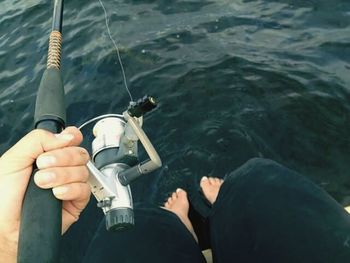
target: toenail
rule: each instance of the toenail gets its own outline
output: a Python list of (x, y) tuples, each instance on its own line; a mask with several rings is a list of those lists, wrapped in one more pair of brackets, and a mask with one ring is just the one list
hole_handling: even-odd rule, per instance
[(178, 193), (184, 190), (180, 189), (182, 188), (178, 188), (176, 191), (176, 193)]
[(208, 177), (204, 176), (201, 178), (201, 181), (208, 180)]

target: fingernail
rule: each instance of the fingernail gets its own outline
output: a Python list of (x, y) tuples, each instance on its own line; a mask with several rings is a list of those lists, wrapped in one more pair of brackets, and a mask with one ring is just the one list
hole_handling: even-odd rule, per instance
[(44, 168), (46, 168), (51, 166), (56, 163), (56, 158), (52, 156), (39, 156), (36, 163), (37, 163), (37, 165), (39, 169)]
[(55, 134), (56, 138), (61, 139), (59, 140), (70, 141), (74, 139), (74, 135), (73, 134), (65, 133), (61, 133), (59, 134)]
[(60, 186), (60, 187), (53, 188), (53, 192), (55, 196), (59, 196), (65, 194), (68, 190), (68, 188), (64, 186)]
[(208, 180), (208, 177), (204, 176), (201, 178), (201, 181)]
[(35, 175), (35, 182), (40, 185), (43, 186), (47, 185), (53, 182), (56, 177), (55, 173), (51, 172), (37, 172)]

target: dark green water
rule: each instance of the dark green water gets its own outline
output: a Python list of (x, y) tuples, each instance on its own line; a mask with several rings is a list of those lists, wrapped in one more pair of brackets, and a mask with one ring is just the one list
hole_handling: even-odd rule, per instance
[[(131, 91), (134, 97), (140, 97), (147, 93), (156, 97), (160, 103), (160, 108), (145, 119), (145, 129), (159, 151), (165, 165), (162, 171), (139, 180), (134, 186), (136, 201), (145, 200), (158, 202), (178, 185), (192, 191), (202, 175), (223, 176), (252, 157), (258, 156), (273, 159), (308, 176), (343, 204), (350, 204), (350, 142), (349, 138), (350, 122), (350, 2), (346, 0), (291, 1), (232, 1), (224, 0), (202, 1), (104, 1), (110, 17), (111, 31), (120, 48)], [(47, 42), (51, 25), (52, 1), (28, 0), (2, 0), (0, 12), (0, 149), (1, 153), (32, 128), (32, 119), (36, 92), (46, 62)], [(109, 112), (121, 112), (128, 105), (128, 96), (123, 86), (121, 71), (105, 28), (103, 12), (97, 1), (67, 1), (65, 8), (63, 62), (63, 75), (67, 97), (68, 122), (77, 125), (90, 117)]]

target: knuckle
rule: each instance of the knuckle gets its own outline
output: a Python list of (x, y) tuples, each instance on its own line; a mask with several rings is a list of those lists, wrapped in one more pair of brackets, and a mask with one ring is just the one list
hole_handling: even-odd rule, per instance
[(90, 194), (90, 186), (86, 183), (81, 183), (80, 185), (80, 189), (83, 196), (86, 196)]
[(88, 161), (90, 158), (89, 154), (87, 150), (81, 147), (77, 148), (79, 149), (79, 152), (81, 156), (84, 160)]
[(70, 165), (71, 164), (74, 163), (77, 157), (77, 155), (73, 148), (67, 148), (64, 153), (64, 156), (62, 157), (66, 158), (66, 159)]
[(69, 126), (64, 129), (66, 130), (76, 130), (78, 129), (74, 126)]
[(64, 167), (56, 167), (58, 168), (54, 168), (53, 170), (56, 175), (56, 183), (59, 184), (63, 184), (67, 183), (69, 176), (69, 174), (66, 168)]
[(78, 200), (82, 200), (85, 199), (86, 194), (86, 190), (84, 184), (85, 183), (80, 183), (75, 185), (74, 195), (74, 199)]
[(80, 196), (83, 190), (82, 185), (81, 183), (75, 183), (74, 186), (74, 191), (76, 195), (76, 196)]
[(82, 169), (83, 169), (82, 174), (84, 184), (85, 183), (89, 180), (89, 176), (90, 174), (88, 168), (85, 166), (83, 166)]
[(35, 129), (29, 133), (34, 135), (32, 136), (41, 137), (46, 137), (51, 135), (51, 133), (45, 130), (41, 129)]
[(86, 193), (90, 192), (90, 188), (88, 184), (86, 183), (82, 183), (81, 185), (81, 189), (84, 194), (88, 194)]
[(85, 183), (84, 185), (85, 193), (84, 192), (85, 198), (88, 198), (88, 200), (91, 194), (91, 189), (89, 184)]

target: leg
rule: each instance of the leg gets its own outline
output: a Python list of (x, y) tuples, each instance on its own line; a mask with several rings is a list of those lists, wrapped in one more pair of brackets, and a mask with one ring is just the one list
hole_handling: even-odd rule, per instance
[(194, 239), (198, 242), (198, 239), (194, 231), (192, 224), (189, 219), (188, 217), (189, 209), (189, 202), (187, 197), (187, 193), (183, 190), (179, 188), (173, 193), (171, 197), (170, 196), (164, 206), (165, 209), (176, 214), (192, 235)]
[[(119, 232), (107, 232), (103, 221), (88, 249), (86, 254), (82, 262), (107, 262), (115, 262), (136, 263), (143, 262), (162, 263), (166, 262), (175, 263), (183, 262), (188, 263), (205, 263), (205, 259), (201, 253), (200, 249), (191, 233), (181, 221), (175, 212), (169, 207), (170, 211), (160, 208), (139, 208), (135, 207), (135, 226), (131, 229)], [(176, 204), (175, 198), (172, 204)]]
[(325, 263), (332, 262), (350, 262), (350, 217), (343, 208), (324, 191), (304, 177), (272, 161), (261, 159), (253, 159), (231, 174), (220, 189), (217, 199), (213, 206), (213, 212), (210, 217), (211, 235), (214, 262), (281, 262), (286, 263), (315, 262)]

